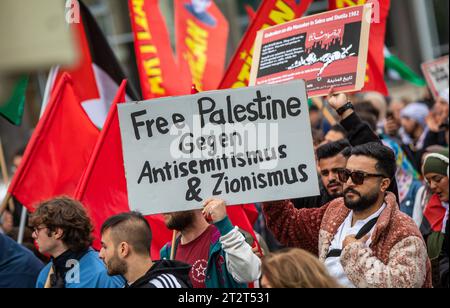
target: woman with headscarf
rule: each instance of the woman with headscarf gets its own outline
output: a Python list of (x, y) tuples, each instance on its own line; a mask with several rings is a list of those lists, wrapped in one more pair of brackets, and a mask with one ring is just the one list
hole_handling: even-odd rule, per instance
[(433, 195), (425, 208), (421, 227), (421, 231), (427, 243), (429, 257), (432, 263), (433, 277), (433, 285), (436, 287), (440, 286), (439, 267), (439, 256), (441, 252), (445, 235), (445, 229), (448, 219), (449, 203), (449, 150), (447, 149), (425, 155), (422, 168), (423, 174), (433, 193)]

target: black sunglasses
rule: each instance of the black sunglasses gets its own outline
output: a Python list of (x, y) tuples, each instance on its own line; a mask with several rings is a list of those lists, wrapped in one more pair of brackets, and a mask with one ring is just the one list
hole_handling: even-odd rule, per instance
[(347, 182), (349, 178), (351, 178), (353, 183), (357, 185), (362, 185), (364, 182), (365, 178), (374, 177), (386, 178), (386, 176), (381, 174), (374, 174), (368, 173), (361, 171), (351, 171), (347, 169), (342, 169), (338, 171), (339, 180), (343, 183)]

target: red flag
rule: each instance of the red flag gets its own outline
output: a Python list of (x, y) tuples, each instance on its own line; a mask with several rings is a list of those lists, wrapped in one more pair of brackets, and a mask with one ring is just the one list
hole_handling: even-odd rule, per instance
[(329, 0), (329, 9), (332, 10), (357, 5), (362, 5), (368, 3), (372, 3), (374, 12), (373, 19), (370, 30), (370, 35), (369, 39), (370, 47), (368, 53), (367, 67), (365, 85), (362, 91), (376, 91), (386, 96), (388, 95), (388, 89), (384, 80), (384, 69), (385, 63), (384, 48), (386, 28), (386, 24), (390, 8), (390, 0)]
[(255, 19), (256, 15), (256, 13), (253, 8), (249, 5), (245, 5), (245, 9), (249, 19), (250, 23)]
[(175, 22), (177, 41), (177, 56), (181, 71), (183, 76), (188, 75), (199, 91), (212, 90), (216, 90), (223, 76), (226, 56), (229, 27), (227, 20), (213, 1), (175, 0)]
[(74, 196), (78, 181), (84, 172), (100, 132), (91, 122), (81, 106), (78, 98), (74, 92), (72, 79), (65, 73), (56, 85), (45, 112), (38, 124), (27, 147), (21, 164), (13, 179), (8, 191), (22, 204), (29, 210), (33, 212), (33, 205), (44, 200), (60, 195)]
[[(101, 225), (110, 217), (120, 213), (129, 212), (128, 198), (123, 159), (120, 130), (117, 109), (117, 104), (125, 101), (125, 95), (126, 81), (124, 81), (120, 87), (107, 118), (104, 126), (89, 162), (87, 169), (80, 181), (76, 193), (75, 198), (81, 202), (89, 210), (94, 226), (94, 248), (100, 249), (100, 233)], [(162, 216), (152, 216), (147, 218), (151, 226), (153, 235), (151, 255), (155, 259), (159, 259), (159, 252), (162, 247), (172, 236), (172, 232), (165, 227)]]
[(169, 35), (164, 19), (161, 13), (158, 0), (129, 0), (130, 19), (134, 36), (135, 52), (142, 90), (144, 99), (148, 99), (169, 96), (188, 94), (190, 89), (191, 84), (189, 80), (189, 75), (181, 73), (178, 69), (171, 46)]
[(252, 63), (253, 47), (257, 32), (262, 29), (296, 19), (302, 17), (310, 5), (313, 0), (264, 0), (258, 10), (256, 15), (239, 46), (224, 76), (220, 85), (220, 89), (245, 87), (249, 84), (250, 72)]

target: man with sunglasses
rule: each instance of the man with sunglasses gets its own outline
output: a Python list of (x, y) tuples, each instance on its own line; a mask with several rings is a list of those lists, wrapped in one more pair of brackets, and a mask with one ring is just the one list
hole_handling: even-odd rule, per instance
[(317, 255), (325, 264), (329, 272), (344, 287), (431, 287), (431, 272), (425, 244), (420, 232), (412, 219), (400, 212), (395, 195), (387, 190), (394, 178), (396, 167), (395, 154), (388, 148), (376, 142), (353, 147), (345, 168), (338, 170), (339, 179), (343, 184), (343, 197), (334, 200), (320, 208), (296, 210), (290, 201), (268, 202), (263, 206), (268, 226), (280, 242), (286, 246), (303, 248)]

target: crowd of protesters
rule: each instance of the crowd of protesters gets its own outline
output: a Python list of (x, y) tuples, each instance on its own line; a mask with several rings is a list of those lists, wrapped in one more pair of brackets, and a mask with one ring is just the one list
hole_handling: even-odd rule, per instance
[(161, 249), (160, 260), (151, 260), (152, 231), (146, 219), (139, 213), (121, 213), (106, 220), (101, 229), (101, 251), (92, 249), (92, 223), (82, 204), (67, 197), (59, 197), (39, 204), (29, 219), (30, 233), (36, 244), (28, 243), (33, 252), (13, 240), (19, 208), (4, 212), (0, 224), (0, 287), (77, 288), (243, 288), (247, 287), (284, 288), (409, 287), (414, 288), (449, 287), (448, 273), (449, 123), (449, 96), (447, 88), (437, 100), (428, 99), (418, 102), (388, 99), (375, 93), (348, 96), (331, 92), (326, 101), (339, 120), (338, 124), (332, 125), (323, 118), (319, 109), (311, 107), (311, 121), (321, 194), (313, 197), (256, 204), (261, 216), (254, 225), (264, 250), (253, 248), (240, 229), (233, 225), (227, 215), (225, 202), (219, 199), (209, 199), (203, 205), (203, 210), (164, 214), (166, 226), (180, 235)]

